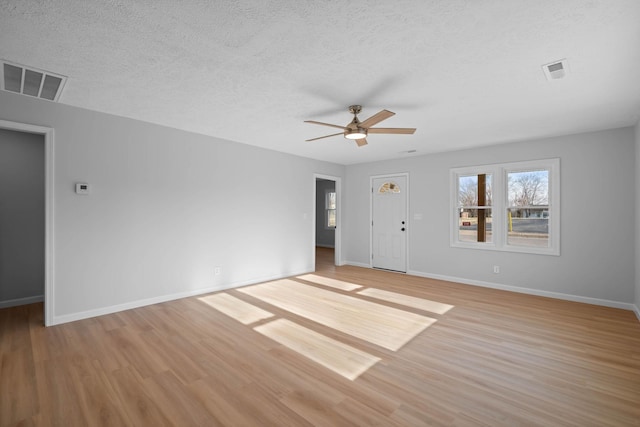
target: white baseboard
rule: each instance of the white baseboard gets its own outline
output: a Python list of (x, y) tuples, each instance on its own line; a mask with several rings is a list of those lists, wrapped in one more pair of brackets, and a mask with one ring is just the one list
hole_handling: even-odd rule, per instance
[[(312, 271), (305, 270), (284, 275), (270, 276), (258, 278), (216, 286), (161, 296), (146, 299), (59, 316), (54, 316), (51, 326), (55, 325), (113, 313), (117, 312), (178, 299), (246, 286), (282, 278), (312, 273)], [(417, 271), (409, 271), (405, 274), (421, 277), (453, 282), (502, 290), (585, 303), (629, 310), (633, 311), (640, 322), (640, 310), (637, 305), (608, 300), (585, 297), (568, 294), (512, 286), (443, 275), (429, 274)], [(33, 297), (4, 301), (0, 301), (0, 308), (27, 304), (44, 301), (43, 295)], [(367, 268), (372, 268), (368, 264), (356, 262), (344, 261), (345, 265)]]
[(344, 264), (347, 265), (359, 267), (366, 268), (371, 268), (371, 265), (369, 264), (362, 263), (349, 261), (345, 261)]
[[(640, 310), (636, 305), (622, 302), (561, 293), (507, 285), (488, 282), (457, 277), (426, 273), (418, 271), (409, 270), (406, 274), (421, 277), (472, 285), (477, 286), (508, 291), (571, 301), (622, 309), (634, 311), (640, 321)], [(345, 264), (360, 267), (367, 268), (371, 268), (371, 266), (363, 263), (347, 261)]]
[(0, 301), (0, 309), (5, 308), (36, 303), (44, 301), (44, 295), (39, 295), (37, 296), (27, 297), (23, 298), (13, 299), (4, 301)]
[(633, 304), (603, 299), (594, 298), (548, 291), (533, 289), (494, 283), (456, 277), (426, 273), (415, 271), (408, 271), (407, 274), (422, 277), (459, 283), (484, 287), (539, 296), (584, 303), (629, 310), (634, 310)]
[(165, 302), (219, 291), (280, 279), (288, 277), (311, 273), (312, 271), (306, 270), (298, 272), (292, 272), (285, 275), (269, 276), (238, 282), (193, 290), (139, 300), (80, 312), (57, 316), (53, 316), (53, 321), (50, 326), (71, 322), (118, 312), (141, 307)]

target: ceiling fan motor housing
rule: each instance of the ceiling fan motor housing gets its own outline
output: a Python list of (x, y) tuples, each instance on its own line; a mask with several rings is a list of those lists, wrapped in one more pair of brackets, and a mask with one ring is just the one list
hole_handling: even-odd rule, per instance
[(362, 106), (360, 105), (353, 105), (349, 106), (349, 112), (355, 115), (360, 113), (362, 109)]

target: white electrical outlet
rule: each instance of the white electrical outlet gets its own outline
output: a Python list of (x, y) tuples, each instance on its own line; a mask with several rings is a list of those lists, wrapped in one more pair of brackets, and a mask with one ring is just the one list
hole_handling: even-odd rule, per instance
[(495, 274), (499, 274), (500, 272), (500, 267), (498, 265), (494, 265), (493, 268), (493, 273)]
[(217, 276), (221, 274), (221, 267), (215, 267), (214, 274)]

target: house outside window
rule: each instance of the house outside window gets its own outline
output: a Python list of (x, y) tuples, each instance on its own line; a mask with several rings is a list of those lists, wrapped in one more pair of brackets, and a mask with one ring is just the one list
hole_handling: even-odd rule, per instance
[(451, 246), (456, 247), (556, 255), (560, 254), (560, 206), (559, 159), (544, 160), (479, 166), (451, 169)]

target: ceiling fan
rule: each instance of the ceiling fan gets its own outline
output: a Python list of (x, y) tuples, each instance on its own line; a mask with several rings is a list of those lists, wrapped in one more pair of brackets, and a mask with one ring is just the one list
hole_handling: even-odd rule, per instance
[(342, 129), (342, 132), (306, 140), (307, 141), (312, 141), (342, 134), (345, 138), (355, 140), (358, 146), (363, 146), (367, 144), (366, 138), (368, 134), (413, 134), (417, 128), (372, 128), (372, 126), (394, 115), (394, 113), (385, 109), (377, 113), (361, 122), (356, 115), (361, 112), (362, 107), (359, 105), (351, 105), (348, 111), (354, 115), (353, 120), (348, 125), (344, 126), (337, 125), (310, 120), (306, 120), (305, 123), (310, 123), (337, 128)]

